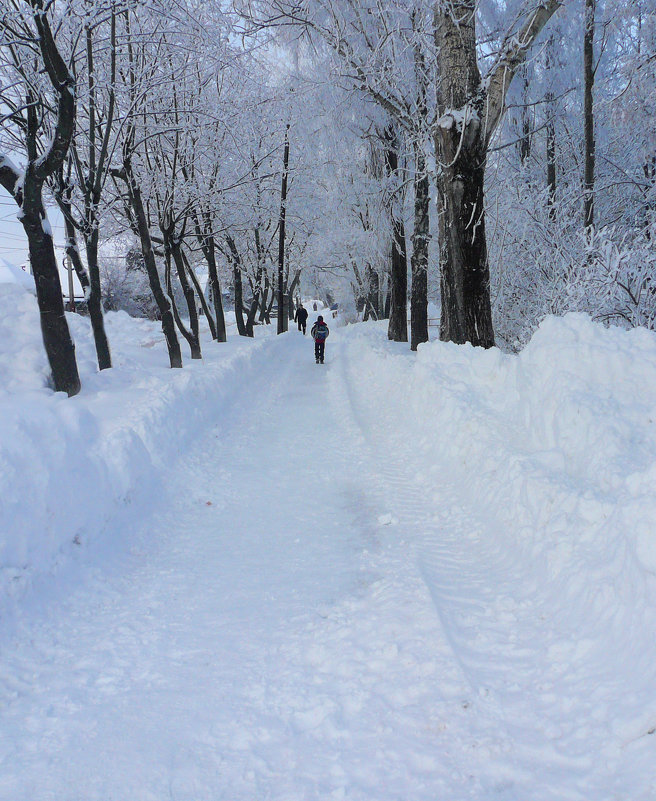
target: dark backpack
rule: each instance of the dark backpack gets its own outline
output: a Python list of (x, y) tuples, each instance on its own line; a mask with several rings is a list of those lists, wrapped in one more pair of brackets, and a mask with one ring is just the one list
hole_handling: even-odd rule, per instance
[(317, 323), (314, 336), (316, 342), (325, 342), (329, 332), (326, 324), (322, 322), (323, 323)]

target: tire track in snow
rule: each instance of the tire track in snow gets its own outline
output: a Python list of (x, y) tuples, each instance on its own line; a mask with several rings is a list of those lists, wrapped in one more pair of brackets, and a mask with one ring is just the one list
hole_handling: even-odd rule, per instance
[[(536, 612), (536, 605), (530, 601), (531, 587), (526, 587), (513, 568), (519, 567), (485, 544), (491, 538), (485, 522), (466, 508), (454, 487), (439, 474), (430, 476), (409, 473), (415, 457), (408, 443), (393, 434), (381, 438), (385, 425), (373, 426), (369, 423), (376, 411), (371, 403), (362, 410), (354, 387), (363, 385), (363, 373), (350, 365), (346, 346), (341, 353), (341, 380), (333, 382), (333, 392), (341, 393), (343, 406), (350, 407), (355, 437), (371, 452), (371, 462), (379, 466), (380, 485), (378, 491), (383, 508), (393, 511), (399, 522), (398, 529), (413, 532), (409, 537), (413, 560), (431, 598), (445, 640), (449, 643), (451, 659), (457, 664), (470, 691), (477, 722), (469, 736), (484, 736), (481, 731), (487, 726), (487, 765), (479, 766), (484, 775), (487, 769), (491, 776), (483, 781), (509, 798), (523, 797), (517, 785), (531, 779), (538, 765), (546, 765), (547, 771), (560, 772), (566, 777), (552, 793), (548, 784), (543, 788), (544, 798), (566, 798), (581, 801), (587, 796), (575, 786), (584, 782), (593, 766), (588, 755), (566, 754), (566, 748), (557, 743), (560, 733), (536, 714), (515, 716), (522, 708), (507, 704), (512, 695), (507, 675), (529, 677), (544, 659), (542, 646), (527, 648), (507, 637), (508, 630)], [(363, 386), (363, 397), (376, 397), (376, 386)], [(428, 487), (431, 479), (439, 486), (439, 490)], [(527, 734), (532, 744), (523, 741)], [(543, 723), (544, 731), (535, 730)]]

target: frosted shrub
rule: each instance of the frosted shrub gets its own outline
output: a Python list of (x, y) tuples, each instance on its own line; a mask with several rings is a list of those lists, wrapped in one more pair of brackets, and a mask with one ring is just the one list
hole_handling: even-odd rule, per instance
[(590, 245), (590, 254), (592, 270), (591, 278), (594, 283), (592, 294), (597, 298), (598, 308), (594, 316), (604, 321), (619, 323), (627, 327), (643, 326), (653, 330), (656, 319), (656, 250), (651, 240), (645, 235), (640, 235), (631, 243), (628, 232), (620, 237), (613, 229), (607, 229), (596, 233)]
[(517, 240), (507, 250), (505, 267), (496, 278), (496, 320), (501, 339), (510, 349), (517, 350), (525, 345), (543, 318), (549, 314), (562, 315), (572, 311), (587, 312), (593, 319), (627, 328), (642, 326), (652, 329), (656, 328), (656, 247), (647, 232), (609, 227), (588, 232), (553, 224), (547, 227), (533, 226), (530, 236)]

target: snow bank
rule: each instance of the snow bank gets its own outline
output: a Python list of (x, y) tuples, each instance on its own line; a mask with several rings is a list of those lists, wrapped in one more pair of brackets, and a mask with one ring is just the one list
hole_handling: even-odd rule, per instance
[[(263, 340), (233, 340), (221, 345), (205, 340), (203, 363), (187, 361), (183, 370), (170, 370), (160, 325), (131, 318), (123, 312), (107, 314), (106, 322), (115, 368), (98, 373), (88, 318), (67, 315), (76, 344), (83, 388), (79, 396), (71, 399), (48, 388), (48, 368), (40, 336), (39, 316), (35, 297), (8, 274), (0, 286), (0, 555), (0, 609), (23, 592), (37, 577), (50, 572), (69, 557), (100, 538), (126, 507), (153, 501), (159, 477), (193, 437), (216, 418), (235, 371), (241, 371), (259, 350)], [(126, 514), (125, 536), (129, 538), (130, 522)], [(109, 549), (120, 544), (106, 543)]]
[(524, 558), (543, 572), (554, 593), (574, 594), (612, 616), (608, 597), (631, 603), (648, 591), (653, 595), (656, 570), (656, 335), (645, 330), (606, 329), (584, 315), (570, 314), (563, 318), (547, 318), (520, 355), (437, 342), (424, 344), (414, 358), (402, 347), (385, 342), (382, 327), (353, 326), (348, 361), (357, 367), (358, 404), (387, 434), (390, 447), (411, 441), (425, 454), (428, 475), (418, 478), (427, 484), (445, 479), (457, 481), (468, 502), (475, 502), (485, 519), (495, 522), (499, 541), (510, 552), (521, 548)]

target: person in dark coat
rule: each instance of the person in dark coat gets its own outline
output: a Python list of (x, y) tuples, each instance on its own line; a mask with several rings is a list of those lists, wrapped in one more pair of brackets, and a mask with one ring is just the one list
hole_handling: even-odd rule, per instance
[(312, 326), (311, 333), (315, 343), (315, 355), (316, 363), (324, 364), (325, 342), (329, 334), (329, 329), (322, 316), (320, 315), (314, 325)]
[(308, 316), (308, 312), (302, 304), (296, 308), (294, 320), (298, 323), (298, 330), (303, 332), (304, 336), (306, 333), (306, 325)]

